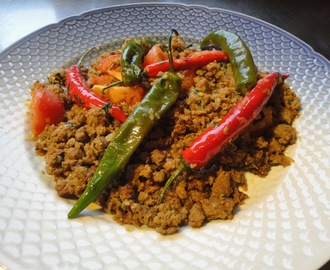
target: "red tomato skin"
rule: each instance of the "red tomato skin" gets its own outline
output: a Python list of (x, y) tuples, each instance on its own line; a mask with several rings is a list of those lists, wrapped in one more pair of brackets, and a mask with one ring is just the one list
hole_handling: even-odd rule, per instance
[(160, 62), (166, 60), (168, 60), (168, 56), (162, 49), (159, 44), (154, 44), (156, 45), (153, 45), (147, 54), (144, 58), (143, 63), (143, 67), (144, 67), (151, 64)]
[(32, 95), (32, 99), (30, 113), (31, 118), (30, 122), (32, 134), (35, 136), (37, 136), (41, 134), (47, 125), (56, 124), (63, 120), (65, 112), (64, 104), (58, 95), (44, 87), (37, 86), (33, 88), (31, 95)]
[(120, 54), (113, 54), (115, 55), (110, 55), (99, 62), (99, 63), (96, 68), (97, 69), (102, 72), (105, 73), (109, 70), (107, 69), (112, 69), (115, 64), (115, 62), (120, 60)]

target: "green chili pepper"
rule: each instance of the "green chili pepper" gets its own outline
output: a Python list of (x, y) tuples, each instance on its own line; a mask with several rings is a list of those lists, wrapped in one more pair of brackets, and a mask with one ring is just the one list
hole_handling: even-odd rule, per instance
[(140, 82), (142, 73), (141, 65), (143, 58), (147, 53), (150, 49), (153, 44), (156, 44), (152, 41), (144, 38), (138, 39), (133, 39), (128, 42), (123, 49), (121, 56), (121, 68), (122, 80), (125, 85), (130, 86), (136, 85)]
[[(134, 152), (152, 128), (166, 111), (174, 104), (178, 97), (180, 91), (181, 79), (178, 75), (174, 74), (173, 64), (171, 70), (163, 75), (153, 86), (146, 95), (138, 106), (117, 131), (110, 142), (90, 183), (82, 195), (68, 214), (68, 218), (74, 218), (100, 195), (104, 189), (110, 185), (119, 175), (126, 165)], [(170, 51), (170, 59), (172, 59), (172, 55)], [(171, 45), (171, 36), (169, 42)]]
[(224, 30), (217, 30), (210, 33), (202, 40), (200, 45), (202, 49), (212, 45), (220, 47), (227, 55), (232, 66), (233, 72), (234, 77), (236, 82), (236, 90), (244, 95), (250, 91), (255, 85), (257, 80), (257, 68), (255, 64), (251, 53), (244, 41), (238, 36), (231, 32)]

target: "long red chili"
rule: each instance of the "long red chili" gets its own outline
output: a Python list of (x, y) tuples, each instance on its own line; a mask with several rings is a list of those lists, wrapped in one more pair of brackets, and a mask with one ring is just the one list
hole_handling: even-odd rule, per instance
[[(206, 65), (211, 62), (216, 61), (222, 61), (227, 62), (228, 58), (225, 52), (217, 50), (212, 51), (202, 51), (198, 53), (194, 56), (190, 57), (174, 59), (173, 62), (175, 70), (186, 70), (188, 69), (199, 68)], [(168, 59), (163, 61), (148, 65), (144, 68), (144, 72), (147, 76), (152, 77), (156, 76), (160, 72), (164, 72), (169, 70), (169, 63)]]
[(79, 105), (88, 109), (95, 107), (98, 107), (108, 109), (110, 115), (121, 122), (125, 121), (127, 117), (121, 110), (121, 109), (106, 102), (95, 95), (94, 94), (85, 83), (81, 74), (80, 65), (81, 61), (86, 54), (89, 50), (82, 57), (78, 62), (80, 64), (70, 66), (67, 72), (66, 79), (66, 86), (68, 90), (69, 95), (75, 103)]
[(281, 75), (276, 72), (269, 74), (262, 79), (258, 81), (254, 89), (247, 94), (244, 98), (233, 107), (219, 123), (215, 128), (212, 127), (204, 131), (193, 143), (190, 147), (182, 152), (182, 156), (189, 166), (195, 169), (199, 169), (207, 164), (209, 160), (222, 150), (225, 146), (236, 138), (242, 130), (250, 124), (260, 112), (261, 110), (269, 99), (275, 87), (281, 79)]
[(282, 79), (288, 76), (283, 76), (277, 72), (273, 72), (258, 81), (255, 87), (226, 114), (221, 120), (217, 126), (208, 128), (197, 137), (190, 147), (182, 152), (182, 161), (178, 168), (168, 180), (159, 199), (159, 203), (160, 203), (168, 187), (179, 174), (188, 167), (196, 170), (203, 167), (229, 143), (233, 141), (255, 118), (260, 112), (271, 96), (277, 84), (281, 83)]

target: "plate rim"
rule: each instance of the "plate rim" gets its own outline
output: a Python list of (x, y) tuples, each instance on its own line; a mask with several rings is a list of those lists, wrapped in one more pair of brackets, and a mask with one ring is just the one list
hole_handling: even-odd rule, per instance
[(222, 8), (214, 7), (210, 7), (205, 5), (197, 4), (189, 5), (185, 3), (161, 2), (142, 2), (140, 3), (130, 3), (114, 5), (112, 6), (102, 7), (82, 12), (78, 14), (66, 17), (56, 22), (48, 24), (40, 28), (33, 31), (5, 48), (0, 53), (0, 60), (20, 45), (26, 41), (46, 30), (55, 27), (55, 26), (65, 24), (65, 22), (76, 19), (82, 18), (91, 14), (98, 13), (104, 11), (125, 8), (132, 8), (142, 6), (167, 6), (191, 8), (199, 8), (205, 10), (222, 12), (233, 15), (254, 20), (278, 31), (285, 35), (290, 37), (300, 44), (307, 50), (308, 54), (317, 57), (328, 69), (330, 65), (330, 61), (324, 56), (322, 54), (315, 51), (312, 46), (307, 43), (289, 32), (273, 24), (258, 18), (240, 12)]

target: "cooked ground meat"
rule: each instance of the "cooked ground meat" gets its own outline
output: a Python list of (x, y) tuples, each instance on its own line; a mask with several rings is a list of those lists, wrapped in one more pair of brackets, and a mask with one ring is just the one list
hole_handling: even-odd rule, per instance
[[(253, 132), (245, 131), (212, 160), (208, 167), (198, 171), (187, 171), (177, 178), (167, 192), (162, 204), (157, 205), (158, 198), (166, 181), (179, 164), (181, 154), (203, 130), (218, 123), (226, 114), (242, 97), (235, 90), (235, 85), (230, 64), (223, 64), (214, 62), (200, 69), (196, 70), (193, 87), (186, 91), (182, 91), (178, 100), (153, 129), (134, 154), (123, 172), (113, 185), (103, 192), (97, 202), (105, 212), (112, 214), (114, 219), (121, 224), (145, 225), (154, 229), (161, 234), (171, 234), (177, 232), (181, 226), (187, 225), (197, 228), (214, 219), (232, 219), (235, 208), (244, 202), (247, 197), (240, 189), (246, 185), (245, 172), (249, 171), (260, 176), (266, 176), (273, 165), (287, 166), (293, 161), (284, 154), (285, 149), (296, 142), (297, 133), (292, 124), (299, 114), (300, 106), (299, 99), (286, 83), (280, 84), (267, 104), (266, 111), (271, 117), (271, 123), (265, 128)], [(96, 108), (88, 110), (68, 102), (65, 121), (57, 125), (49, 125), (36, 141), (36, 152), (45, 157), (47, 173), (54, 177), (55, 187), (60, 197), (78, 198), (85, 189), (113, 135), (121, 124), (116, 120), (107, 118), (103, 110)], [(64, 82), (65, 71), (61, 70), (50, 75), (47, 87), (59, 95), (65, 95)], [(118, 104), (127, 113), (131, 112), (134, 108)], [(104, 57), (100, 57), (92, 66), (93, 68)], [(86, 76), (96, 73), (92, 70), (86, 72)], [(176, 47), (182, 49), (183, 45), (175, 42)], [(186, 55), (183, 51), (174, 55)], [(146, 83), (152, 85), (153, 79)]]

